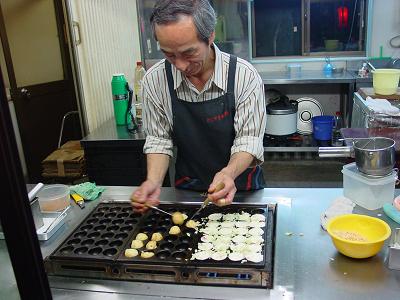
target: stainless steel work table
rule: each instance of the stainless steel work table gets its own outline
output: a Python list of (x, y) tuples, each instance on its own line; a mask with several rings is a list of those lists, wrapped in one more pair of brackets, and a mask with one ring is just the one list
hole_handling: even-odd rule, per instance
[[(157, 299), (161, 297), (168, 299), (184, 298), (209, 299), (338, 299), (397, 299), (400, 288), (400, 271), (389, 270), (386, 265), (387, 243), (381, 252), (373, 258), (361, 260), (354, 260), (341, 255), (335, 249), (328, 235), (320, 228), (320, 215), (329, 205), (331, 201), (342, 194), (342, 189), (293, 189), (267, 189), (252, 193), (238, 194), (237, 201), (252, 203), (278, 203), (274, 269), (274, 288), (270, 290), (262, 289), (164, 284), (101, 280), (49, 276), (50, 285), (55, 299), (119, 299)], [(74, 204), (69, 212), (67, 224), (49, 241), (41, 243), (42, 253), (44, 257), (50, 254), (59, 244), (94, 207), (100, 200), (89, 203), (83, 211)], [(201, 200), (198, 193), (181, 191), (171, 188), (163, 188), (161, 201), (178, 201), (192, 202)], [(0, 241), (0, 257), (3, 262), (0, 283), (10, 284), (12, 271), (6, 254), (4, 241)], [(122, 199), (129, 196), (134, 187), (108, 187), (101, 199)], [(355, 212), (378, 216), (389, 223), (393, 229), (397, 224), (391, 221), (380, 211), (367, 211), (357, 207)], [(10, 290), (10, 285), (0, 289), (0, 299), (4, 299), (4, 291)], [(13, 299), (8, 292), (7, 299)], [(286, 235), (289, 231), (294, 235)], [(3, 271), (7, 267), (9, 272)]]

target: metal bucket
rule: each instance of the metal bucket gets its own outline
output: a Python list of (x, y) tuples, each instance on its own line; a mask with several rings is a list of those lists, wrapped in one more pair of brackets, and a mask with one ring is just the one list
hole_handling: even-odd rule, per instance
[(337, 147), (319, 147), (319, 157), (354, 157), (355, 159), (358, 170), (366, 175), (379, 177), (391, 174), (395, 164), (395, 142), (393, 139), (382, 137), (375, 137), (371, 138), (354, 139), (353, 146)]

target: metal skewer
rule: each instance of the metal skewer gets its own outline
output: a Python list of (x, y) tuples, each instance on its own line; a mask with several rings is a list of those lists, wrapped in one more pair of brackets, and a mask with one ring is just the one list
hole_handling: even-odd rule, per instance
[[(202, 210), (210, 203), (211, 199), (207, 196), (207, 197), (203, 202), (199, 209), (195, 212), (189, 220), (191, 220)], [(217, 192), (221, 190), (225, 187), (224, 183), (219, 183), (216, 187), (214, 191), (215, 192)]]
[(145, 204), (146, 206), (150, 208), (158, 211), (168, 215), (172, 217), (172, 214), (165, 211), (157, 207), (147, 204)]

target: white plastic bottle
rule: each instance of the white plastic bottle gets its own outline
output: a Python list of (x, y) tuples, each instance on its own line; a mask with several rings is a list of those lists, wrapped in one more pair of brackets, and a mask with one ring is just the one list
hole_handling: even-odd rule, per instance
[(143, 76), (145, 75), (146, 71), (143, 66), (142, 62), (138, 61), (135, 69), (134, 80), (134, 92), (135, 98), (136, 116), (138, 124), (142, 124), (142, 101), (141, 97), (142, 89), (142, 84)]
[(343, 121), (340, 111), (336, 112), (334, 119), (333, 129), (332, 130), (332, 134), (331, 145), (334, 146), (342, 146), (343, 144), (342, 138), (340, 130), (343, 126)]

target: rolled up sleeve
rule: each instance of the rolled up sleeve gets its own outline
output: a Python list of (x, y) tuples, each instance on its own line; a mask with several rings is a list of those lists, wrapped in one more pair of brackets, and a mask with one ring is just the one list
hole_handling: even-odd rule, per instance
[(154, 153), (165, 154), (173, 157), (173, 144), (171, 136), (171, 127), (167, 119), (165, 111), (161, 104), (156, 100), (156, 95), (152, 94), (151, 90), (144, 83), (142, 92), (143, 106), (142, 116), (143, 118), (143, 128), (146, 135), (146, 139), (143, 151), (146, 154)]
[(255, 71), (247, 78), (246, 83), (241, 88), (237, 90), (236, 112), (235, 117), (234, 124), (236, 135), (231, 151), (231, 155), (238, 152), (247, 152), (254, 156), (254, 160), (252, 166), (259, 165), (264, 162), (264, 153), (263, 140), (266, 123), (266, 111), (264, 89), (262, 81), (258, 73)]

